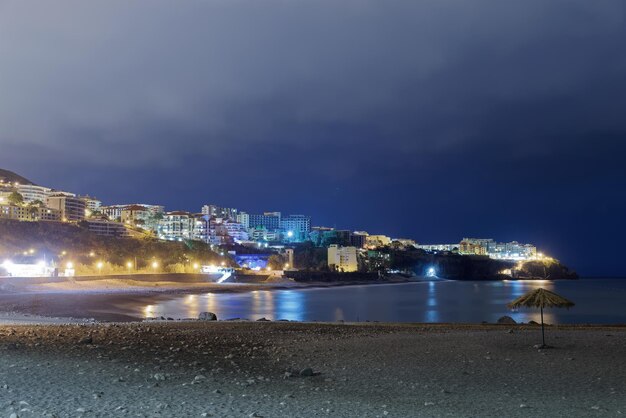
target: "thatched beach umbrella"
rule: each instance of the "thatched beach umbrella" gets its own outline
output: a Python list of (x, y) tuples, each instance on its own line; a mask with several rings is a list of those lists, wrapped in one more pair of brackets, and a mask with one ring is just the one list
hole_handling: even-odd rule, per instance
[(543, 314), (543, 309), (548, 307), (567, 308), (573, 307), (574, 303), (555, 293), (542, 288), (538, 288), (523, 295), (506, 305), (508, 308), (513, 309), (523, 307), (535, 308), (539, 307), (541, 311), (542, 346), (542, 348), (547, 347), (545, 343), (544, 323)]

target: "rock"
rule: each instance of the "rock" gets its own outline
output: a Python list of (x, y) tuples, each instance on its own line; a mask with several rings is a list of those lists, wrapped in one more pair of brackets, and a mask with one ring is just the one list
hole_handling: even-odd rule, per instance
[(153, 375), (153, 378), (158, 381), (162, 381), (166, 380), (166, 378), (164, 374), (160, 373), (157, 373)]
[(498, 324), (517, 324), (517, 323), (514, 319), (509, 316), (505, 316), (507, 315), (500, 317), (497, 321)]
[(198, 317), (198, 320), (209, 321), (216, 321), (217, 319), (217, 315), (211, 312), (201, 312)]
[(206, 380), (206, 377), (203, 375), (198, 375), (194, 377), (194, 381), (199, 381)]
[(91, 344), (93, 343), (93, 339), (90, 335), (83, 338), (79, 341), (79, 344)]
[(530, 325), (539, 325), (539, 323), (535, 322), (537, 321), (532, 320), (527, 323)]
[(314, 373), (312, 369), (310, 368), (305, 368), (300, 371), (299, 375), (303, 377), (309, 377), (314, 376)]
[(263, 322), (267, 322), (271, 320), (269, 320), (264, 317), (261, 318), (260, 318), (256, 321)]

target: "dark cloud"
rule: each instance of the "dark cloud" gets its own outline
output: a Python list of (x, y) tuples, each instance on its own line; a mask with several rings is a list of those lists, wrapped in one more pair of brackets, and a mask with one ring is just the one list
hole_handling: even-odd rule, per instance
[(0, 0), (0, 165), (52, 186), (96, 194), (108, 202), (133, 200), (162, 201), (171, 207), (194, 209), (207, 200), (256, 210), (271, 209), (311, 213), (318, 223), (410, 236), (422, 242), (455, 241), (467, 234), (536, 242), (587, 273), (626, 274), (619, 262), (625, 204), (626, 78), (626, 37), (624, 4), (618, 1), (531, 1), (520, 3), (484, 1), (370, 1), (322, 2), (187, 1), (183, 2), (65, 1), (52, 3)]

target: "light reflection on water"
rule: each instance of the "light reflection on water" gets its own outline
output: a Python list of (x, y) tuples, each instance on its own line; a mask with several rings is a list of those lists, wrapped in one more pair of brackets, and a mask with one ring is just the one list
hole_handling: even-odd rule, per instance
[(478, 282), (436, 281), (401, 284), (356, 286), (283, 290), (262, 290), (240, 293), (211, 293), (181, 296), (165, 301), (155, 301), (148, 305), (140, 306), (143, 317), (195, 318), (203, 311), (215, 312), (220, 319), (238, 318), (255, 319), (263, 317), (273, 320), (284, 319), (298, 321), (340, 321), (425, 322), (464, 322), (475, 323), (483, 321), (494, 322), (503, 315), (509, 315), (519, 322), (540, 321), (539, 311), (524, 309), (512, 312), (505, 307), (507, 303), (534, 288), (541, 287), (554, 291), (575, 302), (576, 306), (570, 310), (544, 310), (544, 318), (547, 323), (626, 323), (626, 311), (621, 308), (626, 300), (626, 281), (590, 279), (568, 282), (530, 281)]

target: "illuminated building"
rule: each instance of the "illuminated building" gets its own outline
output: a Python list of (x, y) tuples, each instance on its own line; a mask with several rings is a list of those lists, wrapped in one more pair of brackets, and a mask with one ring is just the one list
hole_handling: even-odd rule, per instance
[(308, 239), (311, 228), (311, 218), (304, 215), (291, 215), (284, 217), (280, 220), (280, 228), (283, 234), (283, 240), (287, 242), (302, 242)]
[(159, 238), (167, 240), (177, 240), (190, 239), (192, 238), (193, 222), (193, 216), (188, 212), (180, 211), (166, 212), (158, 223), (157, 232)]
[(238, 210), (234, 208), (228, 208), (222, 207), (215, 205), (204, 205), (201, 211), (203, 215), (207, 215), (211, 217), (218, 218), (237, 220)]
[(120, 213), (120, 219), (122, 223), (140, 227), (148, 230), (148, 226), (151, 216), (152, 218), (152, 213), (147, 207), (139, 205), (131, 205), (123, 208)]
[(392, 243), (391, 242), (391, 238), (387, 236), (383, 235), (368, 235), (366, 238), (366, 247), (369, 248), (375, 248), (387, 246)]
[(46, 187), (29, 184), (21, 184), (16, 187), (17, 192), (21, 194), (25, 202), (30, 202), (38, 200), (42, 202), (46, 202), (46, 198), (52, 193), (52, 189)]
[(357, 251), (356, 247), (340, 247), (337, 245), (330, 245), (328, 248), (328, 266), (332, 269), (341, 272), (354, 272), (358, 270)]
[(61, 193), (55, 194), (54, 193), (46, 198), (46, 205), (48, 208), (57, 210), (60, 212), (62, 221), (77, 221), (85, 219), (86, 205), (85, 201), (80, 198)]
[(6, 205), (0, 204), (0, 218), (17, 220), (22, 221), (61, 221), (61, 211), (45, 207), (31, 206), (22, 206)]
[(249, 220), (248, 227), (251, 228), (264, 227), (269, 231), (278, 231), (281, 227), (281, 212), (266, 212), (262, 214), (249, 214)]
[(78, 196), (85, 201), (87, 210), (91, 211), (92, 212), (99, 211), (102, 205), (101, 201), (95, 198), (93, 198), (89, 196)]

